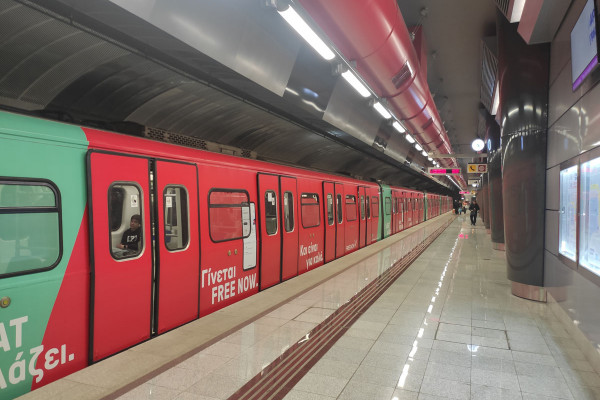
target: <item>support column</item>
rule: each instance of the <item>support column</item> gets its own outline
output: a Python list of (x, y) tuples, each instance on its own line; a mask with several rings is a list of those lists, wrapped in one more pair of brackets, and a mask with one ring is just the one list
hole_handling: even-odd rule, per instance
[(488, 173), (490, 221), (490, 229), (492, 245), (495, 250), (505, 250), (503, 210), (502, 183), (501, 147), (500, 134), (500, 127), (491, 115), (485, 111), (486, 125), (486, 141), (488, 156)]
[(503, 177), (502, 184), (503, 206), (508, 279), (512, 281), (513, 293), (518, 296), (545, 302), (545, 291), (543, 287), (544, 261), (543, 252), (544, 228), (546, 144), (549, 76), (549, 60), (550, 48), (548, 44), (527, 45), (517, 32), (517, 24), (511, 24), (500, 14), (497, 18), (499, 52), (498, 56), (500, 101), (501, 110), (500, 114), (502, 143), (502, 165)]
[(484, 174), (482, 179), (484, 183), (483, 187), (484, 207), (483, 211), (484, 219), (484, 225), (486, 229), (487, 233), (490, 233), (490, 210), (489, 193), (489, 189), (488, 178), (487, 174)]

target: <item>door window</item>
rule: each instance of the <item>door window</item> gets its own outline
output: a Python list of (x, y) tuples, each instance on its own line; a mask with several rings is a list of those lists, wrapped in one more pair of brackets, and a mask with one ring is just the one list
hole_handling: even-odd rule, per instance
[(330, 226), (334, 224), (334, 212), (333, 197), (331, 193), (327, 193), (327, 211), (328, 225), (330, 225)]
[(337, 214), (337, 223), (340, 224), (343, 222), (343, 211), (342, 196), (341, 194), (337, 194), (336, 198)]
[(143, 250), (144, 242), (142, 238), (143, 236), (142, 204), (141, 191), (138, 185), (134, 183), (113, 183), (108, 190), (108, 208), (111, 249), (110, 247), (111, 254), (114, 258), (119, 260), (138, 256)]
[(185, 188), (180, 186), (166, 186), (163, 193), (164, 207), (164, 238), (166, 248), (171, 251), (180, 250), (186, 248), (189, 242), (188, 194)]
[(278, 229), (277, 200), (277, 197), (274, 191), (270, 190), (266, 190), (264, 198), (265, 222), (266, 231), (268, 235), (274, 235), (277, 233)]
[(286, 232), (292, 232), (294, 229), (294, 203), (293, 194), (290, 192), (284, 192), (284, 227)]
[(360, 196), (361, 208), (361, 219), (364, 220), (366, 216), (365, 215), (365, 201), (364, 196)]

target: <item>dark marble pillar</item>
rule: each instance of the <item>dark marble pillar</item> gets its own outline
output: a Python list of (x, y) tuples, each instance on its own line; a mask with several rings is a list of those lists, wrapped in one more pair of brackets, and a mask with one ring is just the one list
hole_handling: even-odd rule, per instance
[(517, 24), (511, 24), (500, 14), (497, 19), (498, 35), (498, 69), (500, 97), (500, 112), (502, 147), (502, 189), (505, 239), (507, 263), (507, 276), (513, 283), (513, 293), (522, 297), (535, 298), (537, 292), (541, 297), (543, 283), (544, 263), (543, 258), (546, 149), (550, 44), (527, 45), (517, 32)]

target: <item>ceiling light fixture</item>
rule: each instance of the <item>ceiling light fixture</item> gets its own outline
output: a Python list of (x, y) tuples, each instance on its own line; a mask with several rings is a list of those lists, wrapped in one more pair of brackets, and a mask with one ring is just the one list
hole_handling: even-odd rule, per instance
[(406, 131), (407, 130), (403, 127), (404, 126), (397, 121), (394, 121), (392, 124), (395, 129), (400, 133), (405, 133)]
[(474, 140), (473, 141), (471, 145), (473, 150), (477, 152), (483, 150), (483, 149), (485, 146), (485, 144), (483, 140), (479, 138), (478, 138)]
[(289, 3), (288, 6), (285, 10), (278, 10), (278, 12), (295, 31), (326, 60), (331, 60), (335, 58), (335, 54), (333, 52), (325, 43), (310, 27), (294, 9)]
[(341, 75), (361, 96), (366, 98), (371, 96), (371, 93), (356, 76), (353, 72), (349, 70), (342, 73)]
[(434, 160), (432, 158), (428, 156), (428, 160), (430, 161)]
[(425, 157), (429, 156), (428, 155), (426, 151), (424, 149), (421, 154)]
[(420, 145), (419, 143), (415, 143), (415, 147), (418, 151), (422, 151), (423, 149)]
[(375, 102), (373, 105), (373, 106), (383, 118), (388, 119), (392, 118), (392, 116), (390, 112), (379, 102)]
[(406, 134), (405, 139), (406, 137), (406, 140), (410, 143), (415, 143), (415, 139), (409, 134)]

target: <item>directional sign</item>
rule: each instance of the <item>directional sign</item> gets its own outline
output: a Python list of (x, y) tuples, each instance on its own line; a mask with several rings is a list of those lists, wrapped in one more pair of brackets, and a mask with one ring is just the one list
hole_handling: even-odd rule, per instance
[(461, 170), (459, 169), (455, 169), (435, 168), (428, 168), (428, 174), (433, 175), (457, 175), (461, 174)]
[(487, 173), (487, 164), (468, 164), (468, 168), (467, 172), (470, 173)]
[(472, 192), (468, 191), (460, 191), (459, 194), (469, 194)]

